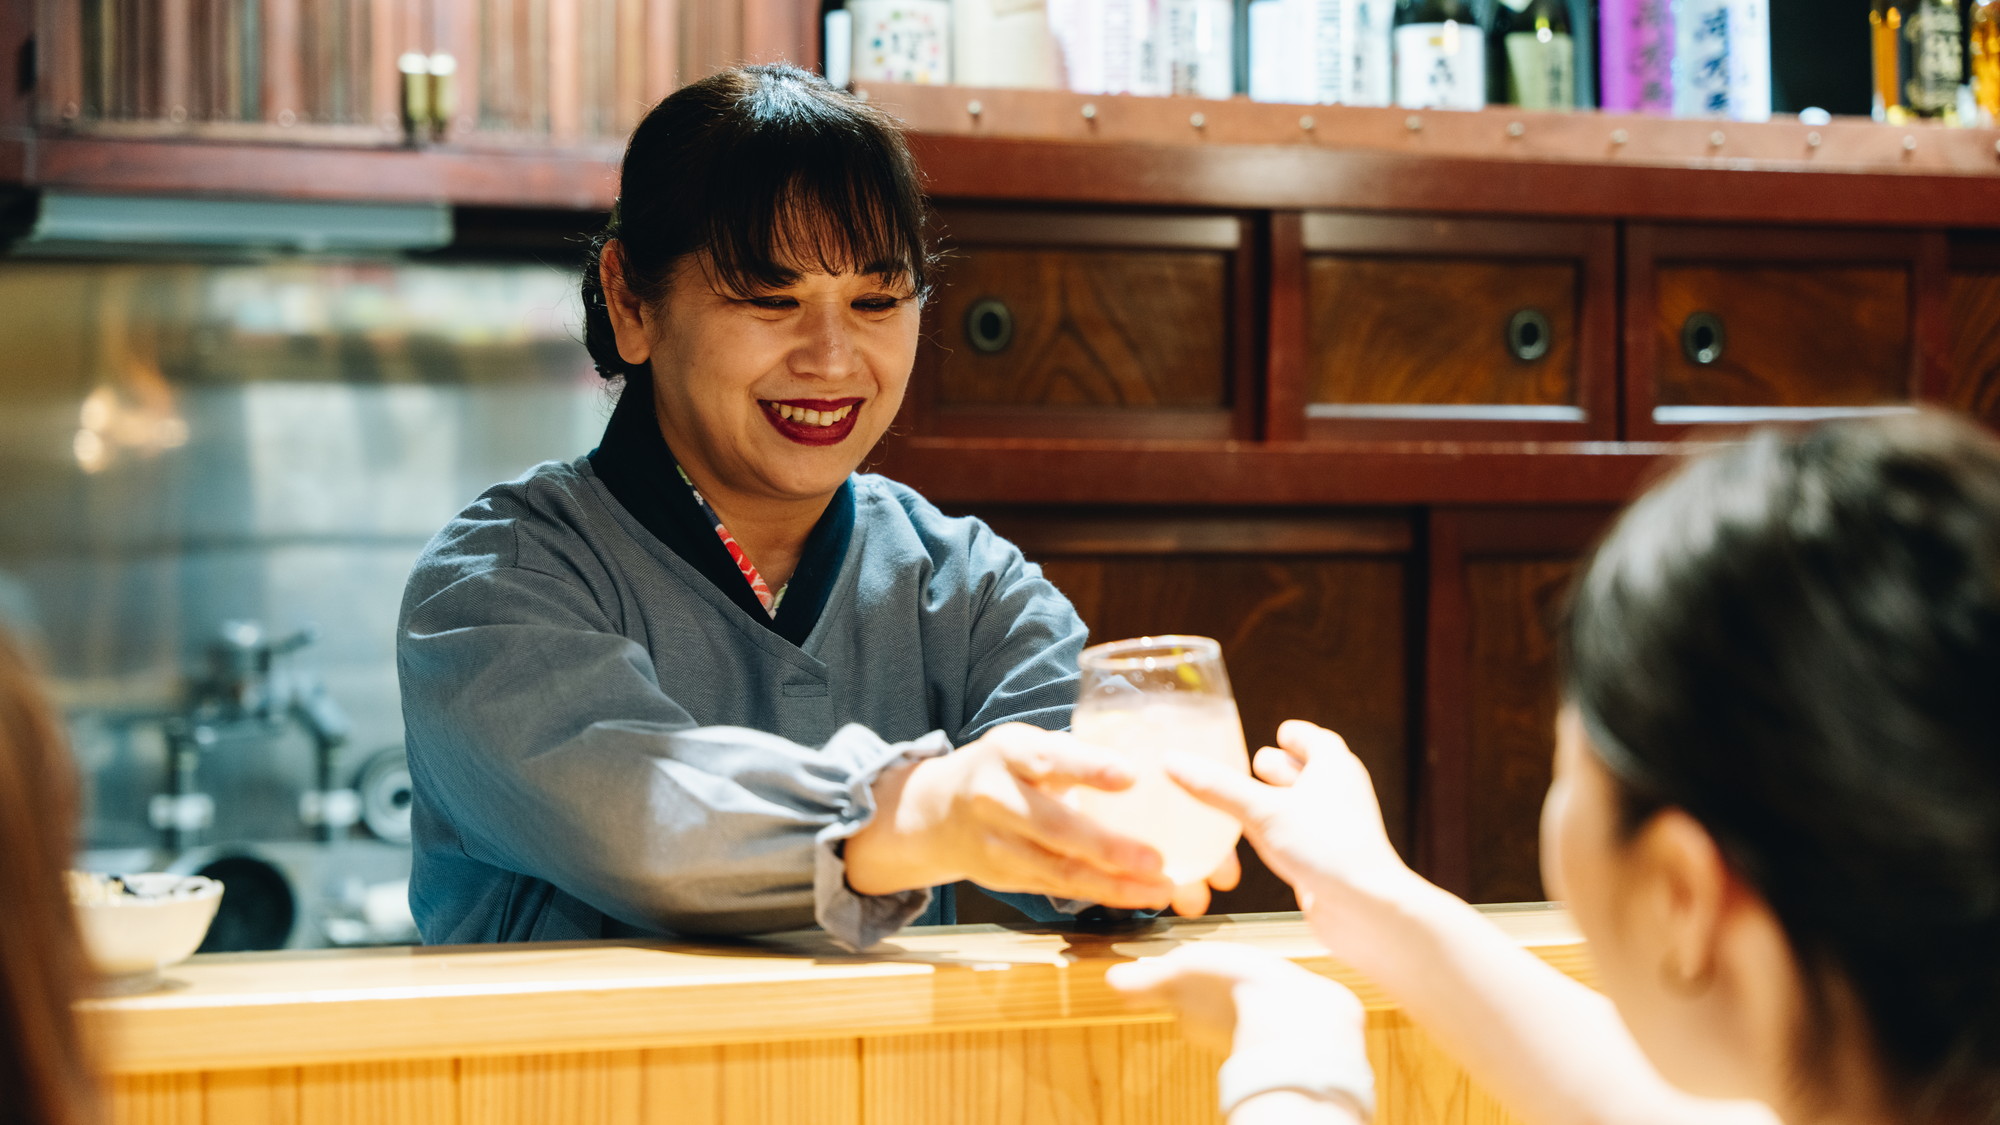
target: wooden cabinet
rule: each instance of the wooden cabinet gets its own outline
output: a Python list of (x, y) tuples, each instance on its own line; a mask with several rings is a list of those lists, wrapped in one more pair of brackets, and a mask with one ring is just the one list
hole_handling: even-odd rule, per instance
[(1949, 361), (1950, 381), (1944, 400), (1954, 408), (1973, 414), (1991, 425), (2000, 425), (2000, 239), (1962, 237), (1953, 250), (1948, 286)]
[(1156, 216), (1082, 212), (946, 210), (938, 221), (945, 258), (940, 290), (929, 308), (912, 394), (918, 432), (942, 434), (1144, 435), (1219, 438), (1249, 435), (1248, 390), (1256, 379), (1243, 309), (1252, 298), (1245, 220), (1223, 215)]
[(1633, 439), (1672, 435), (1687, 426), (1792, 421), (1905, 407), (1927, 394), (1933, 378), (1921, 340), (1941, 327), (1941, 279), (1933, 264), (1943, 259), (1942, 233), (1657, 227), (1637, 223), (1627, 229), (1626, 434)]
[(1609, 508), (1522, 508), (1509, 509), (1437, 509), (1428, 524), (1428, 579), (1424, 770), (1421, 776), (1419, 853), (1430, 878), (1475, 902), (1531, 901), (1546, 898), (1539, 871), (1538, 825), (1543, 796), (1549, 784), (1558, 698), (1558, 637), (1564, 600), (1579, 562), (1613, 516)]
[[(1416, 582), (1415, 529), (1408, 515), (1311, 510), (1272, 513), (994, 508), (981, 512), (996, 529), (1013, 540), (1073, 602), (1095, 640), (1186, 632), (1219, 639), (1251, 750), (1273, 742), (1279, 722), (1298, 717), (1341, 732), (1370, 768), (1391, 838), (1408, 853), (1411, 825), (1411, 728), (1416, 653), (1409, 643), (1409, 623), (1422, 596)], [(1239, 890), (1216, 896), (1215, 912), (1296, 910), (1290, 890), (1266, 870), (1247, 846), (1241, 850), (1246, 876)]]
[(1615, 436), (1615, 229), (1609, 224), (1412, 218), (1310, 213), (1302, 218), (1305, 412), (1308, 436), (1340, 438), (1606, 439)]

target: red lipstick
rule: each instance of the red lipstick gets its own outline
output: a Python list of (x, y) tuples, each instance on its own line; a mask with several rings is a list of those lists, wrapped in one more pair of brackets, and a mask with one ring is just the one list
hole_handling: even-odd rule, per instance
[[(803, 399), (781, 400), (760, 400), (765, 419), (783, 436), (794, 443), (810, 446), (831, 446), (845, 440), (854, 428), (864, 401), (861, 397), (831, 400)], [(836, 421), (825, 423), (824, 417), (844, 410), (844, 414)], [(819, 422), (811, 421), (811, 414), (822, 416)]]

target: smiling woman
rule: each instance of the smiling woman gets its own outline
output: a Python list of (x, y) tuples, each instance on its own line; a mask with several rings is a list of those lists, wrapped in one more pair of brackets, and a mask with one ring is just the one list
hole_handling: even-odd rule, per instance
[(1073, 784), (1119, 789), (1132, 781), (1114, 759), (1065, 735), (1085, 630), (1068, 603), (1015, 548), (975, 520), (947, 518), (905, 486), (855, 471), (894, 419), (909, 381), (931, 269), (918, 176), (898, 128), (885, 116), (802, 71), (783, 66), (729, 70), (676, 92), (647, 115), (627, 147), (618, 203), (583, 278), (587, 346), (602, 375), (624, 386), (598, 449), (491, 488), (435, 537), (410, 577), (397, 644), (414, 791), (412, 907), (428, 942), (770, 931), (814, 924), (861, 948), (913, 922), (952, 922), (951, 883), (970, 878), (1045, 920), (1086, 907), (1198, 909), (1207, 887), (1170, 885), (1153, 848), (1099, 830), (1057, 800)]

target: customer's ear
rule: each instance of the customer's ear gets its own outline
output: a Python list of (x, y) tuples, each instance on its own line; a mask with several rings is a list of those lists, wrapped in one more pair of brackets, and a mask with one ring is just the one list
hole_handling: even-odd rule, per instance
[(1708, 831), (1689, 814), (1670, 807), (1653, 815), (1631, 844), (1629, 874), (1639, 883), (1634, 922), (1653, 929), (1662, 983), (1672, 993), (1689, 998), (1700, 995), (1713, 985), (1726, 913), (1736, 886), (1735, 876)]

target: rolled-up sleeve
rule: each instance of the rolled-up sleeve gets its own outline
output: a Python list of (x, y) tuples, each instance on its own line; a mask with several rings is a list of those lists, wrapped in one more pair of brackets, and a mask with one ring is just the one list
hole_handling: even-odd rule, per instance
[(469, 859), (547, 881), (615, 919), (646, 929), (711, 934), (766, 932), (816, 923), (855, 949), (872, 945), (922, 913), (930, 899), (927, 889), (882, 896), (858, 896), (846, 886), (839, 845), (874, 816), (873, 784), (893, 764), (949, 752), (943, 733), (894, 744), (855, 724), (842, 728), (822, 747), (808, 747), (751, 728), (700, 726), (660, 686), (647, 650), (619, 633), (577, 583), (511, 565), (465, 573), (406, 609), (397, 649), (409, 749), (419, 788)]

